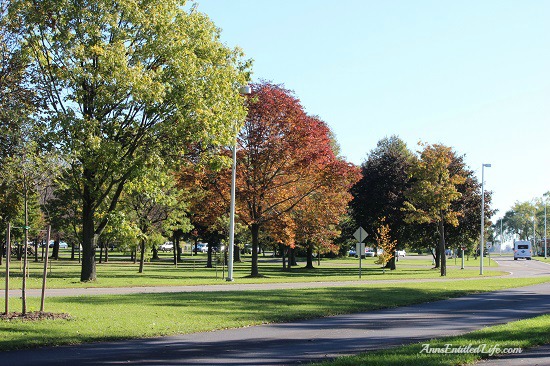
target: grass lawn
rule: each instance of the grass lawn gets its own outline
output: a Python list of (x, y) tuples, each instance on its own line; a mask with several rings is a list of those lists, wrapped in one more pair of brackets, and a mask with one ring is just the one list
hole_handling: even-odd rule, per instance
[[(47, 288), (97, 287), (173, 286), (180, 285), (231, 284), (222, 279), (222, 266), (218, 264), (217, 268), (205, 268), (206, 254), (185, 258), (184, 263), (180, 263), (176, 269), (170, 261), (170, 254), (161, 253), (161, 261), (147, 262), (143, 274), (138, 273), (138, 265), (124, 258), (118, 253), (112, 253), (108, 263), (97, 263), (97, 282), (80, 283), (80, 264), (65, 257), (56, 261), (50, 261), (51, 267), (48, 276)], [(293, 282), (358, 280), (359, 260), (355, 258), (323, 259), (320, 266), (314, 263), (315, 269), (311, 270), (305, 269), (303, 261), (290, 272), (282, 270), (280, 259), (260, 256), (259, 269), (265, 278), (245, 278), (250, 272), (250, 257), (243, 257), (244, 263), (235, 263), (234, 277), (238, 283)], [(378, 264), (374, 264), (375, 258), (362, 259), (362, 279), (378, 280), (423, 279), (440, 279), (439, 270), (433, 269), (430, 259), (406, 258), (399, 260), (396, 271), (383, 271)], [(472, 259), (466, 262), (466, 269), (460, 270), (460, 264), (454, 267), (454, 260), (448, 260), (447, 278), (480, 278), (478, 268), (479, 262)], [(31, 257), (29, 264), (29, 276), (26, 288), (40, 288), (42, 281), (43, 262), (34, 262)], [(20, 261), (12, 260), (10, 272), (10, 288), (17, 289), (21, 288), (22, 266)], [(498, 271), (496, 263), (485, 260), (486, 269), (485, 276), (495, 276), (505, 274)], [(5, 266), (1, 266), (0, 276), (4, 277)], [(0, 281), (0, 289), (4, 289), (5, 285), (4, 281)], [(68, 251), (61, 254), (68, 257)]]
[[(397, 283), (328, 288), (252, 291), (234, 291), (219, 293), (171, 293), (47, 298), (45, 311), (70, 313), (72, 320), (47, 320), (36, 322), (16, 320), (0, 322), (0, 350), (34, 347), (48, 345), (73, 344), (96, 341), (190, 333), (220, 329), (327, 316), (401, 306), (438, 300), (474, 293), (535, 284), (550, 281), (550, 277), (542, 278), (509, 279), (505, 278), (488, 278), (475, 281), (451, 281), (423, 283)], [(38, 310), (39, 298), (29, 298), (29, 311)], [(10, 302), (11, 311), (20, 310), (20, 299), (12, 298)]]
[[(450, 366), (457, 365), (471, 364), (488, 357), (492, 350), (496, 354), (499, 348), (501, 353), (505, 348), (509, 349), (520, 348), (524, 349), (550, 343), (550, 314), (537, 317), (485, 328), (477, 331), (454, 337), (447, 337), (409, 345), (392, 349), (372, 352), (355, 356), (343, 357), (331, 361), (315, 364), (325, 366), (350, 366), (355, 365), (396, 366), (401, 365), (412, 366), (437, 366), (446, 365)], [(484, 352), (477, 353), (452, 353), (440, 354), (421, 352), (427, 343), (432, 348), (444, 348), (448, 347), (457, 349), (461, 347), (473, 349), (485, 346)]]

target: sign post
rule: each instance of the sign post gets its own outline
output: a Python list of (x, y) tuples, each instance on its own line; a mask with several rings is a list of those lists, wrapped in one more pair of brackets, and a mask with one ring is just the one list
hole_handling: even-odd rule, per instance
[(368, 235), (366, 231), (361, 227), (359, 227), (354, 234), (354, 238), (359, 242), (356, 245), (356, 253), (358, 254), (359, 258), (359, 278), (361, 278), (362, 274), (362, 257), (365, 253), (365, 245), (363, 242), (366, 238)]
[(487, 242), (486, 247), (487, 245), (489, 264), (488, 263), (489, 267), (491, 264), (490, 249), (492, 248), (492, 244), (491, 242)]

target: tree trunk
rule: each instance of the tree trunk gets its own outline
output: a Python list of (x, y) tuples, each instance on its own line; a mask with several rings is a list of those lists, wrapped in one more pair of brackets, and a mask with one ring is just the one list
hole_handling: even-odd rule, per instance
[(174, 245), (176, 248), (177, 257), (177, 261), (180, 262), (182, 261), (182, 249), (180, 246), (180, 238), (179, 236), (175, 236), (174, 239)]
[(24, 202), (24, 224), (25, 228), (24, 229), (24, 254), (23, 252), (24, 258), (23, 270), (22, 287), (22, 314), (25, 315), (27, 310), (26, 297), (26, 286), (28, 259), (27, 260), (28, 238), (28, 210), (27, 191), (25, 187)]
[(154, 260), (158, 260), (160, 259), (158, 253), (158, 248), (154, 245), (153, 244), (152, 253), (153, 251), (152, 259)]
[[(35, 257), (34, 262), (38, 262), (38, 239), (34, 239), (34, 245)], [(0, 264), (1, 266), (1, 261)]]
[(239, 246), (235, 244), (233, 254), (234, 262), (242, 262), (241, 253)]
[(291, 248), (291, 250), (289, 260), (289, 265), (296, 266), (298, 266), (298, 264), (296, 260), (295, 249), (296, 248)]
[(446, 262), (445, 243), (444, 228), (444, 224), (443, 220), (440, 220), (439, 225), (439, 231), (440, 237), (439, 246), (440, 258), (441, 262), (440, 269), (441, 276), (446, 276)]
[(309, 243), (306, 242), (306, 251), (307, 263), (305, 268), (310, 269), (314, 269), (313, 262), (313, 244)]
[(99, 263), (102, 263), (103, 253), (103, 249), (104, 245), (102, 242), (99, 246), (100, 250), (99, 257)]
[(251, 276), (254, 277), (259, 277), (258, 262), (259, 235), (259, 230), (260, 228), (259, 224), (255, 223), (250, 226), (251, 233), (252, 237), (252, 255), (251, 272)]
[(95, 258), (95, 253), (97, 237), (95, 233), (94, 213), (93, 204), (89, 198), (90, 194), (89, 190), (86, 186), (84, 189), (84, 198), (82, 216), (82, 255), (81, 278), (81, 282), (95, 281), (97, 276)]
[(59, 258), (59, 243), (60, 243), (59, 239), (55, 239), (57, 240), (54, 240), (54, 244), (51, 258), (54, 259), (58, 260)]
[(172, 232), (172, 243), (174, 244), (173, 247), (173, 263), (176, 267), (178, 262), (177, 251), (176, 247), (174, 243), (175, 243), (175, 232)]
[(285, 246), (283, 244), (279, 244), (279, 250), (281, 254), (282, 260), (282, 264), (283, 270), (286, 270), (286, 255)]
[(395, 250), (392, 257), (386, 264), (385, 268), (387, 268), (391, 270), (395, 270), (396, 268), (396, 259), (398, 258), (397, 255), (397, 250)]
[(76, 245), (73, 243), (71, 246), (71, 260), (74, 260), (75, 258), (75, 249)]
[(439, 243), (435, 248), (435, 257), (434, 255), (435, 263), (434, 268), (440, 268), (440, 252)]
[(207, 261), (206, 268), (213, 268), (212, 259), (212, 250), (213, 244), (211, 241), (208, 245), (207, 254)]
[(146, 242), (145, 238), (143, 238), (141, 239), (140, 248), (141, 251), (140, 256), (140, 261), (138, 273), (143, 273), (144, 263), (144, 257), (146, 246)]
[(104, 262), (107, 263), (108, 261), (108, 256), (109, 250), (108, 250), (109, 245), (106, 245), (105, 248), (104, 258)]

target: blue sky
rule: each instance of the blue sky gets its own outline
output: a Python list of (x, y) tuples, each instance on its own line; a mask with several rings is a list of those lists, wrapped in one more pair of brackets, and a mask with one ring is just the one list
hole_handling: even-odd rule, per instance
[(493, 206), (501, 211), (495, 217), (502, 216), (515, 202), (531, 200), (550, 190), (550, 147), (548, 143), (550, 126), (550, 1), (541, 0), (505, 1), (457, 1), (277, 0), (199, 0), (199, 10), (207, 14), (222, 31), (222, 41), (231, 47), (238, 46), (254, 61), (253, 80), (265, 79), (292, 89), (310, 115), (318, 115), (331, 126), (346, 158), (360, 165), (381, 138), (395, 134), (401, 137), (413, 151), (419, 141), (445, 144), (466, 155), (466, 163), (481, 177), (481, 163), (492, 163), (485, 171), (486, 188), (494, 192)]

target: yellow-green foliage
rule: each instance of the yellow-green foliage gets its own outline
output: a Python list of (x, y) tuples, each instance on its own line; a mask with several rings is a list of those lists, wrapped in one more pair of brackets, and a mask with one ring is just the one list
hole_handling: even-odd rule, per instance
[(389, 225), (385, 223), (385, 216), (380, 220), (381, 224), (377, 230), (376, 240), (378, 247), (384, 251), (378, 256), (378, 260), (374, 263), (384, 265), (393, 257), (393, 253), (397, 244), (397, 241), (391, 239)]

